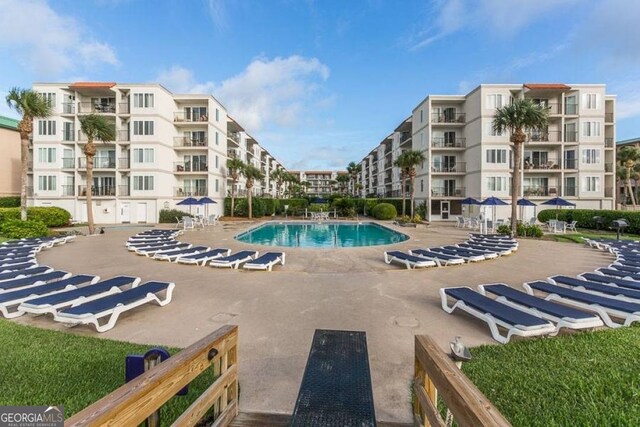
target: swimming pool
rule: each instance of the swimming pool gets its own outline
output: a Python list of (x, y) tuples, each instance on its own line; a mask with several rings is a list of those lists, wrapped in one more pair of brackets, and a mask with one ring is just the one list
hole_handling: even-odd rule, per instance
[(391, 229), (372, 222), (357, 223), (329, 222), (316, 223), (308, 222), (281, 222), (279, 223), (267, 223), (240, 234), (235, 237), (238, 241), (254, 244), (276, 246), (322, 248), (345, 247), (356, 247), (382, 245), (402, 242), (408, 239), (407, 235), (395, 231)]

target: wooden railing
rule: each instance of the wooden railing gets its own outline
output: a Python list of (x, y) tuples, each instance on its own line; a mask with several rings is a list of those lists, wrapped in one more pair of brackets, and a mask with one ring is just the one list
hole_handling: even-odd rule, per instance
[(414, 414), (414, 426), (446, 426), (437, 408), (439, 393), (442, 401), (451, 413), (458, 426), (467, 427), (493, 426), (498, 427), (511, 425), (486, 397), (461, 371), (455, 364), (436, 344), (428, 335), (415, 335)]
[(238, 413), (238, 372), (237, 353), (238, 331), (236, 325), (226, 325), (158, 365), (71, 417), (65, 422), (65, 426), (137, 426), (153, 414), (179, 391), (204, 371), (213, 366), (215, 380), (211, 384), (172, 425), (178, 426), (194, 426), (212, 407), (215, 420), (211, 425), (215, 427), (227, 426)]

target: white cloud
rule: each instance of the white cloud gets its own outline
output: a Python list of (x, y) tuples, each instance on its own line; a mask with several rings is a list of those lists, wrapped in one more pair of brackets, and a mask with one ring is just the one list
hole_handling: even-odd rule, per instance
[(226, 8), (224, 0), (207, 0), (207, 9), (210, 16), (215, 26), (219, 30), (226, 30), (229, 26)]
[(610, 83), (607, 88), (607, 92), (617, 94), (616, 111), (616, 120), (622, 120), (634, 117), (640, 117), (640, 80), (630, 80), (632, 81), (614, 82)]
[(213, 94), (216, 85), (212, 82), (207, 82), (201, 83), (197, 82), (192, 71), (180, 66), (175, 65), (167, 70), (163, 70), (157, 75), (153, 81), (162, 84), (170, 90), (176, 93), (202, 93)]
[(103, 64), (115, 66), (119, 63), (115, 52), (112, 47), (105, 43), (96, 41), (80, 22), (71, 17), (61, 15), (54, 11), (45, 0), (4, 0), (0, 17), (0, 46), (8, 49), (17, 60), (40, 77), (52, 77), (71, 70), (75, 71), (79, 68), (91, 69)]

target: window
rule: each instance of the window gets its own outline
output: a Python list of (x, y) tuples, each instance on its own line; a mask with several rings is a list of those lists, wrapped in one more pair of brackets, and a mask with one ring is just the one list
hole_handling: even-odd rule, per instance
[(489, 109), (493, 109), (502, 108), (504, 104), (503, 103), (503, 99), (504, 99), (502, 94), (489, 94), (487, 95), (486, 96), (486, 108)]
[(133, 159), (134, 163), (154, 163), (154, 148), (149, 148), (139, 149), (137, 148), (133, 150)]
[(219, 190), (219, 181), (217, 178), (215, 181), (215, 192), (218, 192)]
[(134, 190), (145, 191), (149, 191), (154, 189), (154, 176), (134, 176), (133, 178), (134, 186)]
[(421, 109), (420, 112), (420, 123), (423, 123), (424, 119), (424, 110)]
[(499, 163), (503, 164), (507, 162), (507, 149), (488, 149), (486, 152), (486, 163)]
[(507, 177), (488, 177), (487, 180), (487, 190), (490, 191), (507, 191), (506, 178)]
[(38, 148), (38, 162), (41, 163), (55, 163), (56, 161), (56, 148)]
[(596, 137), (601, 135), (601, 124), (600, 122), (592, 121), (588, 121), (583, 123), (583, 136), (592, 137)]
[(74, 141), (74, 127), (73, 123), (69, 122), (64, 122), (63, 125), (63, 141)]
[(598, 94), (592, 93), (588, 93), (583, 95), (583, 104), (585, 109), (597, 109), (598, 107)]
[(56, 133), (56, 122), (53, 120), (39, 120), (38, 123), (38, 135), (55, 135)]
[(424, 181), (422, 178), (420, 181), (421, 192), (424, 192)]
[(38, 190), (41, 191), (55, 191), (56, 189), (56, 176), (50, 176), (52, 175), (48, 176), (39, 176), (38, 179)]
[(565, 99), (565, 114), (568, 115), (576, 115), (578, 107), (577, 103), (577, 99), (575, 95), (570, 95), (572, 96), (567, 96)]
[(599, 164), (600, 162), (600, 150), (598, 149), (583, 149), (582, 154), (582, 160), (583, 164)]
[(217, 169), (219, 166), (219, 162), (218, 155), (216, 155), (215, 158), (215, 168)]
[(218, 145), (219, 145), (219, 135), (217, 131), (216, 130), (215, 137), (215, 144)]
[(50, 107), (54, 107), (55, 109), (56, 103), (56, 94), (54, 93), (46, 93), (42, 92), (44, 93), (40, 93), (41, 97), (45, 100)]
[(594, 192), (599, 191), (600, 189), (600, 177), (594, 176), (588, 176), (584, 178), (583, 185), (583, 191)]
[(135, 121), (133, 122), (134, 126), (134, 135), (154, 135), (154, 122), (152, 121)]
[(150, 93), (135, 93), (134, 96), (134, 107), (139, 108), (154, 108), (154, 94)]
[(219, 109), (216, 108), (215, 113), (215, 119), (217, 123), (219, 120)]
[(485, 122), (486, 131), (486, 135), (489, 136), (503, 136), (506, 134), (505, 131), (501, 132), (496, 132), (494, 128), (493, 127), (493, 120), (489, 120)]
[(425, 147), (425, 141), (424, 134), (425, 133), (421, 132), (420, 137), (420, 146), (423, 150)]

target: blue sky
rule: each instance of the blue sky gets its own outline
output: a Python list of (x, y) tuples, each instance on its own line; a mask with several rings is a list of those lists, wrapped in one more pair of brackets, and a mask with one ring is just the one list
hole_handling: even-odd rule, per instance
[[(464, 94), (480, 83), (564, 82), (569, 83), (607, 83), (609, 93), (618, 94), (618, 140), (640, 136), (640, 2), (633, 0), (455, 0), (418, 1), (406, 0), (59, 0), (0, 0), (0, 97), (12, 86), (29, 87), (34, 82), (90, 80), (126, 82), (159, 82), (175, 92), (212, 92), (255, 138), (290, 169), (307, 168), (343, 169), (349, 161), (360, 159), (395, 128), (427, 94)], [(0, 114), (12, 115), (2, 102)]]

